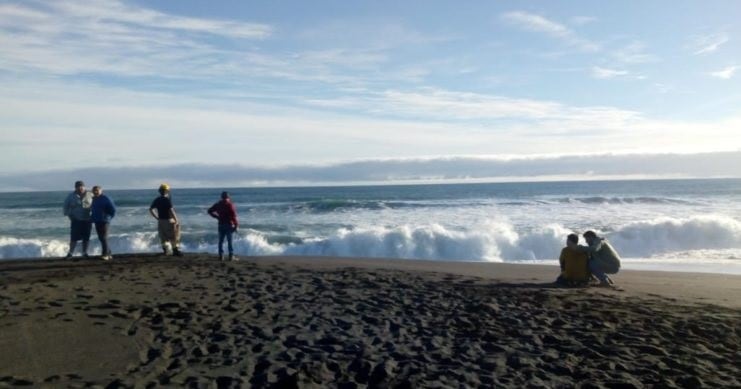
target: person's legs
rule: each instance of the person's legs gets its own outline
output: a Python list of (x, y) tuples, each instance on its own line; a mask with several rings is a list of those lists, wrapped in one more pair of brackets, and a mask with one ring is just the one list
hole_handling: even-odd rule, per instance
[(595, 260), (589, 260), (588, 264), (590, 272), (600, 281), (600, 284), (609, 284), (607, 276), (602, 268), (601, 264)]
[(172, 238), (173, 252), (173, 254), (177, 256), (181, 256), (183, 255), (179, 248), (180, 240), (180, 225), (178, 224), (171, 224), (173, 240)]
[(95, 227), (98, 238), (101, 244), (101, 254), (104, 258), (110, 255), (110, 249), (107, 242), (108, 236), (108, 231), (109, 223), (95, 223)]
[(68, 258), (72, 257), (74, 251), (76, 247), (76, 243), (78, 243), (74, 240), (70, 240), (68, 253), (67, 253), (66, 257)]
[(69, 250), (66, 256), (68, 258), (72, 257), (78, 240), (81, 240), (81, 236), (80, 225), (78, 221), (72, 220), (70, 222), (70, 239)]
[(227, 235), (227, 230), (224, 225), (219, 224), (218, 229), (218, 254), (220, 259), (223, 259), (223, 253), (224, 255), (223, 246), (224, 240)]
[(231, 226), (227, 226), (227, 232), (226, 236), (228, 245), (228, 251), (230, 258), (230, 260), (233, 256), (234, 251), (233, 248), (233, 238), (234, 228)]
[(80, 223), (82, 244), (83, 256), (86, 257), (88, 256), (88, 252), (89, 242), (91, 234), (92, 228), (92, 221), (81, 221)]
[(169, 251), (168, 247), (169, 245), (170, 238), (169, 236), (170, 224), (168, 220), (158, 220), (158, 234), (164, 254), (167, 255)]

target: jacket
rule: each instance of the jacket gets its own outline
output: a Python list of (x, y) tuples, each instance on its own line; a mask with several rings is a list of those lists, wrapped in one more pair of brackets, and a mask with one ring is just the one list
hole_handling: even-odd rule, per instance
[(83, 221), (90, 221), (91, 209), (93, 200), (93, 196), (91, 192), (87, 191), (80, 196), (77, 192), (73, 192), (68, 195), (64, 203), (63, 210), (64, 215), (68, 217), (72, 220)]
[(559, 260), (562, 270), (562, 276), (568, 281), (588, 281), (590, 274), (587, 263), (588, 259), (587, 253), (577, 250), (572, 249), (568, 247), (564, 247), (560, 253)]
[(91, 220), (95, 223), (108, 223), (112, 220), (116, 213), (115, 205), (111, 199), (105, 195), (101, 194), (100, 196), (93, 198), (91, 209)]
[(208, 214), (215, 218), (218, 218), (219, 224), (230, 225), (238, 228), (238, 223), (236, 209), (233, 203), (228, 199), (224, 199), (226, 200), (221, 200), (208, 209)]
[(617, 273), (621, 265), (621, 259), (617, 252), (609, 243), (606, 239), (598, 237), (593, 240), (591, 245), (587, 246), (577, 245), (577, 250), (588, 253), (590, 254), (591, 260), (596, 261), (604, 269), (605, 273), (610, 274)]

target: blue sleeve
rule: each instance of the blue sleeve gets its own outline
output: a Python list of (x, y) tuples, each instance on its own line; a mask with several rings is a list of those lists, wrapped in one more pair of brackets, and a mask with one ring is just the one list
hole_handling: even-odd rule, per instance
[(115, 203), (114, 203), (112, 199), (108, 198), (108, 213), (110, 214), (111, 218), (115, 217), (116, 211)]

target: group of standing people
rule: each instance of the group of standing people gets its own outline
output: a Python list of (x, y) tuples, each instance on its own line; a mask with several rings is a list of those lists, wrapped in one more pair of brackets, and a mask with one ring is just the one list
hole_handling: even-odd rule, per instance
[(91, 192), (86, 191), (84, 181), (76, 181), (74, 191), (68, 195), (64, 203), (63, 211), (70, 221), (70, 241), (69, 250), (66, 256), (68, 258), (72, 257), (78, 241), (82, 241), (82, 257), (88, 257), (88, 247), (93, 224), (102, 248), (101, 259), (106, 260), (112, 259), (111, 252), (108, 242), (108, 236), (109, 226), (116, 213), (116, 208), (114, 202), (104, 194), (101, 186), (94, 186)]
[[(70, 219), (70, 241), (69, 248), (66, 258), (72, 258), (78, 242), (82, 241), (82, 257), (88, 258), (89, 242), (93, 224), (101, 245), (101, 259), (108, 261), (113, 259), (108, 241), (109, 229), (110, 224), (116, 214), (116, 208), (113, 200), (104, 194), (101, 186), (94, 186), (91, 192), (87, 191), (83, 181), (76, 181), (74, 191), (67, 196), (63, 208), (64, 215)], [(180, 223), (170, 196), (170, 188), (168, 184), (163, 184), (158, 188), (159, 196), (152, 201), (149, 210), (150, 215), (158, 221), (157, 231), (164, 255), (183, 256), (180, 246)], [(218, 221), (219, 243), (218, 247), (219, 259), (224, 260), (223, 242), (227, 240), (228, 260), (236, 260), (233, 248), (233, 234), (238, 230), (238, 222), (236, 208), (232, 202), (228, 193), (224, 190), (221, 194), (221, 199), (208, 209), (207, 213)]]

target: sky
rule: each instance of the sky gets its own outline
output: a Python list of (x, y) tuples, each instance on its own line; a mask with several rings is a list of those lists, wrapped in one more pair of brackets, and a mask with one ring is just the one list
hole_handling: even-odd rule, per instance
[(741, 3), (737, 1), (562, 1), (269, 1), (157, 1), (104, 0), (0, 1), (0, 191), (66, 188), (87, 173), (111, 187), (144, 187), (167, 180), (184, 185), (264, 185), (455, 180), (536, 180), (560, 178), (741, 176)]

